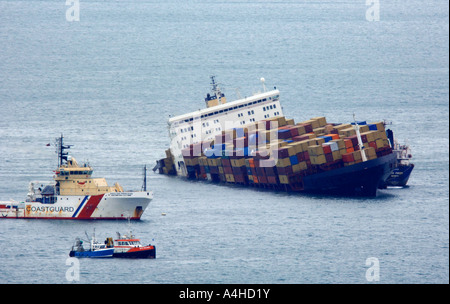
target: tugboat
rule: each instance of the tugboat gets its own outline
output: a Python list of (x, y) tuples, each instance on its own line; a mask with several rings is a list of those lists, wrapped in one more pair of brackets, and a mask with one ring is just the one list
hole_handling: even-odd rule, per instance
[(90, 245), (89, 249), (85, 249), (83, 245), (83, 241), (79, 238), (76, 239), (74, 244), (69, 254), (70, 257), (85, 258), (83, 257), (90, 258), (113, 258), (114, 250), (113, 246), (108, 246), (107, 242), (103, 243), (98, 242), (95, 237), (95, 231), (90, 241)]
[(65, 151), (73, 145), (64, 145), (62, 136), (56, 140), (58, 159), (58, 166), (53, 177), (53, 182), (30, 182), (27, 199), (23, 202), (7, 201), (0, 201), (0, 218), (45, 219), (125, 219), (139, 220), (152, 199), (153, 193), (144, 189), (140, 191), (126, 191), (117, 183), (110, 187), (104, 178), (92, 178), (93, 168), (87, 164), (80, 164)]
[[(114, 240), (114, 252), (113, 256), (119, 258), (144, 258), (152, 259), (156, 258), (156, 250), (155, 246), (150, 244), (146, 246), (141, 244), (140, 239), (135, 238), (131, 231), (127, 234), (122, 235), (117, 231), (117, 239)], [(112, 243), (112, 238), (107, 238), (108, 244)]]
[(393, 151), (397, 156), (397, 165), (392, 171), (390, 175), (385, 182), (385, 186), (406, 187), (409, 179), (410, 175), (414, 168), (414, 164), (410, 162), (412, 156), (409, 145), (406, 144), (402, 145), (394, 138), (393, 133), (387, 130), (387, 134), (390, 141), (393, 147)]

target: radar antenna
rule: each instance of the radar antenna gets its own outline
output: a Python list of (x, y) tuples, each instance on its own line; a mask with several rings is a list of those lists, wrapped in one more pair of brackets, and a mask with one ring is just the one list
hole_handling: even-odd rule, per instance
[(58, 155), (58, 167), (59, 167), (65, 163), (63, 162), (67, 162), (69, 155), (68, 157), (68, 152), (65, 152), (65, 150), (69, 149), (74, 145), (64, 145), (63, 142), (63, 136), (62, 133), (60, 137), (56, 139), (56, 152)]

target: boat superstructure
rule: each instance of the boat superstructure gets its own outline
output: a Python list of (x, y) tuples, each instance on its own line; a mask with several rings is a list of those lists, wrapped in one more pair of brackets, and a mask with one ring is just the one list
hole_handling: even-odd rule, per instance
[(91, 258), (113, 258), (114, 250), (113, 246), (109, 246), (106, 242), (102, 243), (97, 240), (95, 236), (95, 230), (92, 239), (88, 237), (89, 247), (87, 248), (84, 247), (83, 242), (80, 238), (76, 238), (75, 243), (72, 247), (70, 253), (69, 251), (69, 256), (71, 257), (84, 258), (82, 257)]
[(156, 258), (156, 250), (155, 246), (151, 244), (147, 245), (142, 245), (140, 239), (136, 238), (131, 231), (127, 234), (123, 234), (117, 233), (117, 237), (113, 242), (111, 238), (108, 238), (108, 244), (114, 243), (114, 257), (123, 258), (149, 258), (151, 259)]
[(104, 178), (92, 178), (93, 168), (87, 164), (79, 164), (76, 159), (65, 151), (72, 146), (63, 144), (63, 135), (56, 142), (58, 158), (58, 165), (52, 182), (31, 182), (26, 200), (22, 202), (9, 201), (0, 203), (0, 216), (4, 218), (63, 219), (139, 219), (151, 201), (153, 193), (149, 191), (126, 191), (117, 183), (110, 187)]

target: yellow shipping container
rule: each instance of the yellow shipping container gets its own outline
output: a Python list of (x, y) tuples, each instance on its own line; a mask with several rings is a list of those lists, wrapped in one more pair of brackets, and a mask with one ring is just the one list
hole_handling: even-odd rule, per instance
[(356, 131), (352, 128), (354, 127), (349, 127), (351, 128), (343, 129), (339, 130), (339, 135), (342, 137), (349, 137), (355, 135), (356, 135)]
[(284, 158), (282, 159), (278, 159), (276, 165), (278, 167), (286, 167), (291, 166), (290, 158)]
[(339, 149), (338, 151), (334, 151), (332, 152), (333, 160), (336, 161), (343, 158), (342, 157), (342, 156), (340, 152), (339, 153)]
[(361, 125), (359, 126), (360, 128), (360, 133), (371, 131), (370, 130), (368, 125)]
[(302, 123), (311, 124), (313, 129), (319, 128), (320, 126), (319, 122), (316, 120), (305, 120), (307, 121), (303, 121)]
[(245, 158), (242, 157), (242, 158), (235, 159), (231, 159), (231, 163), (232, 167), (241, 167), (245, 166)]
[(319, 134), (324, 134), (325, 132), (325, 127), (321, 127), (313, 129), (314, 134), (317, 136), (321, 135)]
[(323, 147), (320, 145), (313, 145), (308, 147), (308, 152), (309, 156), (315, 156), (324, 155)]
[(367, 159), (371, 160), (377, 158), (376, 152), (374, 148), (372, 147), (368, 147), (370, 148), (364, 149), (365, 154), (367, 158)]
[(295, 125), (294, 119), (286, 119), (286, 125)]
[(287, 147), (288, 151), (288, 155), (291, 156), (297, 155), (295, 154), (297, 153), (295, 147), (291, 146), (288, 145)]
[(307, 165), (306, 161), (301, 161), (303, 162), (299, 162), (300, 171), (303, 171), (307, 169)]
[(377, 139), (377, 135), (378, 131), (369, 131), (367, 132), (361, 133), (362, 136), (365, 135), (367, 139), (368, 142), (371, 142), (376, 140)]
[(324, 127), (327, 124), (326, 119), (325, 117), (316, 117), (309, 119), (312, 120), (318, 121), (320, 127)]
[(234, 183), (235, 182), (234, 175), (232, 174), (225, 174), (226, 181), (232, 183)]
[(377, 139), (376, 142), (377, 149), (383, 148), (384, 147), (384, 143), (383, 139)]
[(326, 162), (326, 160), (325, 155), (319, 155), (317, 156), (310, 156), (311, 165), (312, 164), (316, 165), (325, 164)]
[(279, 175), (279, 179), (281, 184), (289, 184), (289, 180), (288, 176), (284, 175)]
[(333, 129), (338, 131), (338, 132), (343, 129), (347, 129), (352, 127), (352, 125), (350, 124), (340, 124), (342, 125), (333, 126)]

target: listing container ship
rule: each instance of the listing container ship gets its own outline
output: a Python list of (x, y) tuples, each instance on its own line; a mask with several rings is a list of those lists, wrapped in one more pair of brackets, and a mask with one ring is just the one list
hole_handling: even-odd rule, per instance
[(26, 200), (21, 202), (11, 201), (0, 201), (0, 218), (40, 219), (69, 219), (73, 220), (88, 219), (126, 219), (139, 220), (153, 197), (153, 193), (148, 191), (126, 191), (117, 183), (110, 187), (104, 178), (92, 178), (93, 169), (87, 164), (79, 165), (75, 158), (69, 155), (66, 151), (72, 145), (64, 145), (62, 136), (56, 140), (58, 159), (58, 166), (52, 182), (31, 182)]
[(252, 96), (227, 103), (225, 96), (212, 76), (212, 93), (205, 96), (206, 109), (170, 118), (168, 123), (171, 143), (164, 159), (158, 160), (154, 170), (162, 174), (183, 176), (192, 179), (204, 180), (294, 192), (321, 192), (355, 194), (366, 196), (376, 196), (378, 188), (383, 188), (396, 163), (396, 156), (393, 152), (388, 140), (383, 122), (354, 121), (349, 123), (328, 123), (325, 117), (316, 117), (295, 123), (294, 119), (289, 119), (284, 116), (280, 102), (280, 92), (275, 88), (268, 92), (262, 79), (263, 91)]

